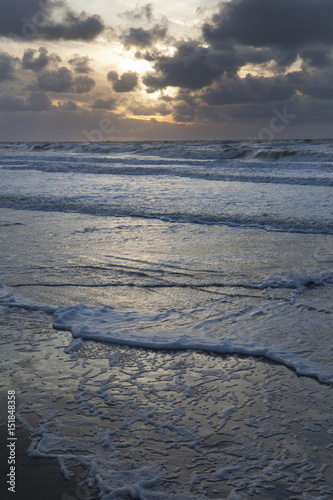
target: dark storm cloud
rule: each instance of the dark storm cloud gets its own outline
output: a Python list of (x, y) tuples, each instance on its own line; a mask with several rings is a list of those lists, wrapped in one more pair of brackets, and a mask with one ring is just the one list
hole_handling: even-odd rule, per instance
[(91, 59), (87, 56), (81, 56), (77, 54), (76, 54), (68, 61), (73, 67), (75, 72), (83, 74), (87, 74), (91, 72), (92, 71), (89, 65)]
[(329, 0), (243, 0), (239, 2), (222, 5), (220, 12), (212, 17), (211, 21), (204, 23), (203, 32), (206, 41), (213, 45), (219, 45), (229, 40), (246, 45), (259, 47), (266, 46), (277, 46), (287, 48), (303, 46), (303, 44), (316, 43), (333, 44), (333, 2)]
[(155, 24), (151, 29), (145, 29), (141, 27), (135, 28), (132, 27), (130, 28), (120, 36), (125, 48), (128, 49), (132, 47), (144, 48), (148, 48), (150, 47), (159, 40), (165, 39), (167, 35), (167, 27), (159, 24)]
[(12, 56), (5, 52), (0, 52), (0, 82), (7, 80), (11, 80), (15, 79), (15, 69), (17, 65), (18, 61), (18, 59)]
[(166, 56), (162, 55), (153, 63), (157, 74), (147, 73), (143, 79), (143, 83), (148, 87), (148, 91), (151, 92), (170, 86), (190, 89), (195, 90), (211, 84), (215, 78), (219, 76), (221, 72), (220, 68), (211, 63), (209, 49), (201, 46), (194, 41), (181, 44), (173, 56)]
[[(2, 36), (28, 40), (36, 38), (48, 40), (83, 40), (87, 41), (95, 39), (104, 29), (104, 24), (100, 17), (96, 15), (89, 15), (85, 12), (77, 13), (72, 10), (64, 0), (1, 0), (0, 7), (0, 36)], [(56, 11), (61, 13), (61, 18), (53, 16)]]
[(51, 110), (52, 106), (52, 102), (46, 94), (42, 93), (37, 93), (33, 92), (25, 99), (21, 97), (15, 97), (9, 94), (0, 95), (0, 111), (5, 112), (11, 112), (32, 111), (36, 112), (47, 111)]
[[(311, 99), (317, 102), (333, 100), (333, 61), (332, 57), (333, 39), (333, 0), (240, 0), (220, 4), (218, 13), (205, 20), (202, 26), (203, 40), (174, 41), (174, 55), (166, 55), (156, 49), (153, 42), (146, 50), (137, 51), (136, 57), (150, 61), (154, 70), (145, 74), (142, 80), (148, 94), (171, 87), (179, 88), (178, 95), (172, 101), (174, 121), (185, 123), (195, 122), (202, 119), (217, 123), (223, 119), (223, 109), (246, 124), (251, 120), (269, 119), (272, 115), (272, 109), (277, 106), (293, 105), (303, 99)], [(299, 58), (300, 69), (291, 73), (287, 71)], [(250, 74), (241, 78), (238, 71), (247, 67)]]
[(64, 93), (68, 92), (79, 93), (85, 93), (90, 91), (94, 87), (95, 83), (93, 79), (86, 76), (74, 76), (72, 72), (68, 68), (62, 67), (55, 70), (48, 70), (44, 71), (38, 75), (37, 82), (38, 90), (49, 92)]
[(196, 41), (191, 41), (187, 42), (179, 42), (175, 53), (171, 56), (166, 56), (162, 54), (155, 54), (154, 61), (154, 65), (155, 73), (150, 72), (144, 76), (143, 82), (148, 88), (148, 93), (171, 86), (192, 90), (197, 90), (210, 85), (223, 74), (231, 75), (235, 75), (240, 67), (247, 63), (262, 64), (272, 59), (272, 53), (270, 49), (256, 49), (244, 47), (242, 50), (236, 50), (233, 46), (226, 44), (225, 48), (218, 51), (209, 47), (204, 47)]
[(108, 81), (112, 84), (114, 91), (120, 93), (125, 93), (134, 91), (138, 84), (138, 75), (131, 71), (122, 74), (120, 79), (115, 71), (110, 71), (107, 76)]
[(55, 54), (50, 54), (49, 56), (47, 49), (41, 46), (38, 50), (30, 49), (25, 50), (22, 60), (22, 69), (29, 69), (36, 72), (40, 72), (50, 64), (56, 64), (61, 62), (61, 58)]

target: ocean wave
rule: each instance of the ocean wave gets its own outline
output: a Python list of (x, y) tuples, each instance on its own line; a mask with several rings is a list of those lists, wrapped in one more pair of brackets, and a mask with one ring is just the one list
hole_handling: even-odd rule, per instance
[(0, 200), (0, 207), (18, 210), (28, 210), (46, 212), (81, 213), (95, 216), (120, 217), (130, 217), (162, 220), (160, 221), (204, 225), (224, 225), (232, 227), (255, 228), (267, 231), (322, 234), (333, 234), (333, 226), (324, 221), (310, 219), (298, 220), (294, 218), (285, 219), (272, 215), (249, 215), (245, 214), (209, 213), (205, 214), (198, 212), (179, 212), (173, 211), (161, 212), (146, 208), (134, 209), (127, 205), (111, 205), (106, 202), (90, 200), (85, 197), (58, 197), (1, 195)]
[(22, 165), (8, 166), (2, 167), (6, 170), (34, 170), (43, 172), (64, 173), (80, 173), (96, 175), (149, 176), (171, 176), (195, 179), (199, 179), (215, 181), (234, 182), (269, 183), (292, 185), (303, 185), (322, 186), (333, 187), (333, 178), (325, 177), (295, 177), (271, 175), (254, 175), (248, 174), (243, 175), (221, 172), (216, 169), (209, 169), (208, 171), (203, 169), (197, 170), (183, 168), (179, 169), (157, 166), (127, 166), (129, 165), (109, 166), (83, 165), (62, 164), (56, 163), (57, 164), (34, 165)]
[(333, 186), (333, 168), (318, 167), (314, 165), (307, 169), (298, 169), (291, 165), (275, 165), (273, 170), (270, 166), (259, 168), (254, 162), (247, 162), (246, 166), (233, 162), (226, 164), (211, 160), (206, 160), (202, 162), (176, 159), (172, 160), (161, 159), (119, 158), (110, 159), (106, 158), (96, 158), (92, 161), (77, 159), (70, 161), (64, 157), (58, 158), (46, 159), (42, 161), (33, 160), (15, 159), (10, 160), (6, 159), (0, 160), (0, 166), (3, 170), (22, 171), (30, 170), (49, 173), (66, 173), (100, 175), (137, 176), (162, 176), (230, 182), (274, 184), (309, 186)]

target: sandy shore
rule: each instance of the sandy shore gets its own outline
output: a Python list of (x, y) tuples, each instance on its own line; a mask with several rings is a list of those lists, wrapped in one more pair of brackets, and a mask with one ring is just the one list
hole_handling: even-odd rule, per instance
[[(28, 456), (28, 449), (31, 443), (29, 437), (30, 433), (22, 428), (18, 428), (16, 434), (17, 439), (15, 463), (16, 471), (16, 485), (14, 494), (8, 491), (7, 476), (9, 471), (8, 458), (8, 450), (6, 447), (8, 440), (7, 426), (0, 426), (1, 453), (0, 453), (1, 499), (12, 498), (16, 500), (41, 499), (51, 498), (54, 499), (73, 500), (77, 498), (77, 492), (85, 493), (88, 489), (79, 486), (80, 472), (83, 472), (76, 469), (76, 475), (70, 479), (65, 479), (59, 468), (57, 460), (53, 460), (46, 458), (37, 458)], [(1, 392), (0, 416), (1, 422), (5, 421), (7, 408), (7, 393)]]
[[(68, 500), (98, 497), (96, 479), (105, 498), (262, 499), (333, 499), (333, 455), (332, 388), (310, 378), (300, 377), (286, 367), (258, 358), (235, 356), (220, 356), (194, 352), (171, 352), (129, 348), (87, 341), (69, 353), (70, 334), (53, 330), (48, 315), (14, 308), (2, 308), (1, 422), (5, 421), (7, 390), (15, 390), (17, 398), (17, 494), (8, 498), (44, 498)], [(7, 450), (1, 445), (1, 480), (5, 475)], [(84, 476), (91, 489), (77, 486)], [(1, 442), (5, 443), (7, 428), (1, 426)]]

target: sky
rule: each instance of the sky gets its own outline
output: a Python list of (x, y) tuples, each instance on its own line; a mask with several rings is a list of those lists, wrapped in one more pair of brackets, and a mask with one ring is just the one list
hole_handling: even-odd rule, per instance
[(0, 0), (0, 141), (187, 140), (274, 139), (333, 138), (333, 0), (178, 0), (143, 2), (124, 0)]

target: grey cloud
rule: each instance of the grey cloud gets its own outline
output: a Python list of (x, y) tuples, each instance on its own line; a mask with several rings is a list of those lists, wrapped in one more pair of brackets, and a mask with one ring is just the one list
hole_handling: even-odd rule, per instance
[(303, 61), (306, 67), (323, 68), (332, 65), (332, 47), (328, 47), (323, 45), (315, 44), (307, 46), (300, 50), (299, 54)]
[(313, 68), (302, 67), (302, 70), (297, 71), (286, 74), (283, 79), (286, 84), (292, 87), (299, 93), (305, 96), (309, 96), (318, 100), (333, 100), (333, 89), (332, 85), (333, 75), (333, 64), (319, 68), (314, 71)]
[(110, 82), (114, 82), (118, 81), (119, 77), (118, 78), (118, 73), (115, 71), (110, 71), (107, 76), (108, 81)]
[(333, 75), (333, 68), (331, 65), (330, 67), (326, 67), (321, 70), (313, 71), (306, 71), (304, 70), (297, 76), (300, 81), (298, 85), (299, 90), (305, 95), (309, 96), (316, 99), (323, 100), (333, 100), (333, 89), (332, 85)]
[(73, 67), (75, 72), (83, 74), (87, 74), (91, 72), (92, 71), (90, 67), (89, 68), (90, 58), (87, 56), (81, 56), (77, 54), (76, 54), (68, 61)]
[(121, 14), (119, 14), (119, 17), (124, 18), (126, 18), (133, 21), (139, 21), (146, 20), (151, 21), (153, 17), (153, 7), (151, 3), (149, 3), (142, 6), (136, 6), (135, 9), (130, 10), (125, 12)]
[(116, 100), (112, 98), (107, 99), (97, 98), (91, 107), (94, 109), (98, 109), (111, 110), (115, 108), (116, 104)]
[(84, 76), (80, 76), (74, 77), (73, 73), (68, 68), (62, 67), (56, 70), (47, 70), (39, 74), (37, 79), (38, 89), (44, 91), (48, 92), (48, 91), (60, 93), (70, 92), (77, 93), (85, 93), (90, 91), (95, 86), (95, 81), (91, 78)]
[(15, 73), (15, 69), (17, 65), (18, 61), (18, 59), (12, 56), (5, 52), (0, 52), (0, 82), (7, 80), (12, 80), (16, 78)]
[(25, 99), (21, 97), (15, 97), (9, 94), (0, 95), (0, 110), (3, 112), (13, 112), (32, 111), (39, 112), (44, 111), (48, 111), (52, 109), (52, 102), (46, 94), (42, 93), (37, 93), (33, 92)]
[(333, 98), (333, 89), (331, 85), (318, 85), (318, 86), (306, 88), (304, 92), (305, 94), (318, 99), (325, 100), (332, 100)]
[(291, 98), (295, 92), (295, 86), (289, 84), (282, 78), (276, 78), (254, 77), (249, 75), (245, 78), (224, 78), (217, 88), (208, 88), (205, 93), (201, 95), (203, 101), (210, 105), (242, 104), (247, 103), (265, 103), (275, 101), (285, 101)]
[(147, 93), (154, 93), (159, 90), (164, 88), (167, 87), (166, 78), (162, 75), (157, 75), (153, 73), (146, 73), (143, 78), (142, 81), (147, 87)]
[(120, 93), (124, 93), (134, 91), (138, 84), (138, 75), (131, 71), (122, 74), (119, 79), (118, 74), (114, 71), (110, 71), (107, 76), (108, 80), (112, 84), (114, 91)]
[(196, 109), (192, 106), (189, 106), (188, 103), (184, 102), (180, 102), (174, 106), (173, 112), (173, 116), (175, 121), (184, 123), (193, 122), (195, 118), (196, 113)]
[(74, 83), (73, 87), (75, 92), (78, 93), (86, 93), (90, 91), (95, 86), (95, 82), (92, 78), (85, 76), (79, 76), (74, 79)]
[(45, 71), (38, 76), (38, 83), (39, 89), (44, 91), (61, 92), (70, 92), (73, 87), (73, 75), (71, 71), (64, 67), (54, 70)]
[(129, 106), (129, 110), (133, 115), (144, 116), (148, 116), (157, 115), (166, 116), (170, 114), (171, 113), (171, 109), (164, 102), (160, 102), (155, 105), (149, 105), (141, 103), (137, 103)]
[(72, 112), (73, 111), (77, 111), (79, 108), (78, 104), (76, 102), (72, 101), (59, 101), (57, 107), (62, 110), (64, 111), (68, 111)]
[(72, 11), (68, 11), (65, 15), (63, 21), (60, 23), (54, 23), (41, 28), (41, 36), (42, 36), (49, 40), (57, 40), (61, 39), (68, 40), (79, 40), (90, 41), (96, 38), (104, 29), (104, 25), (100, 17), (96, 15), (90, 16), (84, 12), (77, 14)]
[[(23, 40), (39, 39), (52, 40), (83, 40), (87, 41), (92, 40), (98, 36), (104, 29), (104, 24), (100, 17), (96, 15), (89, 15), (85, 12), (77, 13), (72, 10), (64, 0), (1, 0), (0, 7), (0, 36), (16, 38)], [(55, 9), (60, 10), (62, 16), (60, 20), (54, 16)]]
[(27, 107), (29, 111), (47, 111), (51, 109), (52, 107), (52, 103), (50, 99), (45, 93), (39, 92), (32, 92), (28, 98), (27, 101)]
[(145, 29), (141, 27), (135, 28), (131, 27), (127, 32), (123, 33), (120, 37), (123, 43), (125, 48), (128, 49), (132, 46), (142, 48), (146, 48), (150, 47), (159, 40), (165, 39), (167, 35), (167, 27), (159, 24), (155, 24), (151, 29)]
[(38, 50), (38, 56), (37, 51), (33, 49), (29, 49), (25, 50), (22, 60), (22, 69), (29, 69), (36, 72), (40, 72), (41, 71), (50, 64), (57, 64), (62, 61), (59, 56), (55, 54), (50, 54), (49, 56), (47, 49), (41, 46)]

